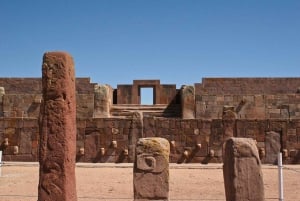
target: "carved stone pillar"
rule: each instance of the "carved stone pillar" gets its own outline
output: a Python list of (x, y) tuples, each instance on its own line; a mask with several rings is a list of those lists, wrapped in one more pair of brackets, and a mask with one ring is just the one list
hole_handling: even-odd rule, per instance
[(235, 130), (236, 118), (237, 116), (233, 106), (224, 106), (223, 109), (222, 121), (223, 125), (223, 129), (224, 141), (231, 137), (234, 137), (235, 135)]
[(108, 85), (95, 85), (94, 90), (94, 118), (103, 117), (110, 117), (110, 109), (112, 105), (113, 97), (113, 88)]
[(249, 138), (230, 138), (226, 141), (225, 148), (225, 153), (223, 156), (223, 163), (224, 161), (223, 170), (225, 189), (226, 201), (264, 201), (264, 192), (263, 177), (261, 167), (261, 162), (259, 158), (259, 154), (254, 140)]
[(3, 117), (4, 115), (3, 111), (4, 113), (3, 108), (4, 108), (3, 105), (3, 98), (5, 94), (5, 88), (4, 87), (0, 87), (0, 117)]
[(181, 98), (182, 114), (182, 118), (185, 119), (194, 119), (195, 117), (195, 91), (194, 86), (187, 86), (183, 85), (181, 89)]
[(136, 151), (136, 159), (134, 165), (134, 176), (133, 180), (134, 188), (134, 201), (146, 201), (150, 200), (163, 201), (167, 201), (169, 196), (169, 160), (170, 146), (168, 140), (161, 138), (142, 138), (137, 142)]
[(143, 113), (141, 112), (134, 112), (132, 115), (131, 123), (130, 127), (129, 136), (129, 157), (128, 155), (129, 159), (130, 162), (134, 162), (135, 158), (135, 156), (136, 144), (139, 139), (143, 137)]
[(77, 199), (76, 191), (75, 170), (76, 142), (76, 107), (75, 84), (75, 76), (73, 60), (69, 54), (62, 52), (49, 52), (44, 54), (43, 61), (42, 72), (43, 101), (41, 106), (39, 123), (40, 129), (40, 143), (39, 152), (40, 172), (38, 190), (38, 201), (52, 201), (56, 200), (63, 201), (76, 201)]

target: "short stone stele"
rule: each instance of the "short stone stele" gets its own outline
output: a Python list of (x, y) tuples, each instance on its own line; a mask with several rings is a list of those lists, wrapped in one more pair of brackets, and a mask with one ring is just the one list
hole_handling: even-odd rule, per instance
[(150, 200), (161, 201), (167, 201), (169, 193), (169, 159), (170, 147), (169, 143), (166, 139), (162, 138), (140, 138), (137, 143), (136, 148), (136, 157), (134, 165), (134, 176), (133, 180), (134, 190), (134, 201), (146, 201)]
[(223, 169), (225, 189), (226, 201), (264, 201), (264, 192), (263, 177), (261, 169), (261, 163), (259, 158), (259, 154), (254, 140), (249, 138), (232, 138), (227, 139), (225, 146), (225, 153), (223, 156), (223, 160), (224, 164)]
[(42, 73), (43, 101), (40, 110), (40, 141), (39, 154), (40, 170), (38, 190), (38, 201), (76, 201), (77, 199), (76, 191), (75, 170), (76, 142), (76, 107), (75, 84), (75, 77), (73, 59), (69, 54), (62, 52), (50, 52), (44, 54), (43, 60)]

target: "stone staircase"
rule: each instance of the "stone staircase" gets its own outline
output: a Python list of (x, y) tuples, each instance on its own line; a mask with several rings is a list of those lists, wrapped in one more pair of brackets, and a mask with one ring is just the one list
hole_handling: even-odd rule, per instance
[(113, 105), (111, 108), (111, 115), (114, 116), (130, 116), (135, 112), (142, 112), (144, 117), (150, 116), (159, 117), (181, 117), (181, 105), (179, 104), (173, 104), (169, 105), (163, 104), (149, 105), (145, 105), (125, 104), (121, 104), (117, 105)]

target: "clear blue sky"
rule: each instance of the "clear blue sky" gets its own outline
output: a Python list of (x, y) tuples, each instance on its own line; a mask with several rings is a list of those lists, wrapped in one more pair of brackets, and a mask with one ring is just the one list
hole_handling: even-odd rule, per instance
[(41, 77), (42, 54), (47, 51), (60, 50), (69, 52), (74, 57), (77, 77), (91, 77), (92, 82), (111, 84), (114, 88), (118, 84), (131, 84), (133, 79), (160, 79), (162, 84), (177, 84), (178, 89), (182, 84), (193, 84), (201, 81), (202, 77), (298, 77), (300, 73), (300, 0), (294, 0), (205, 0), (100, 0), (0, 0), (0, 77)]

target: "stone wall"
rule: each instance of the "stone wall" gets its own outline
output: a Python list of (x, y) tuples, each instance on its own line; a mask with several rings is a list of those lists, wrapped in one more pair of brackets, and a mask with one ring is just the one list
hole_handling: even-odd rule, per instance
[(233, 106), (237, 114), (237, 118), (242, 119), (295, 119), (299, 118), (300, 112), (300, 93), (297, 92), (300, 85), (300, 79), (296, 78), (239, 78), (235, 79), (231, 78), (204, 78), (202, 84), (195, 84), (196, 114), (196, 118), (217, 119), (222, 117), (223, 109), (223, 105)]
[[(161, 137), (167, 139), (171, 145), (170, 162), (176, 163), (189, 162), (213, 163), (222, 161), (222, 147), (224, 139), (224, 127), (221, 119), (212, 120), (203, 120), (199, 119), (187, 120), (167, 118), (144, 117), (143, 122), (143, 129), (130, 118), (103, 118), (77, 119), (77, 162), (133, 162), (128, 155), (130, 146), (133, 142), (132, 136), (136, 134), (145, 137)], [(259, 150), (265, 150), (265, 156), (261, 156), (264, 163), (264, 158), (269, 154), (267, 150), (266, 134), (271, 131), (278, 132), (281, 136), (283, 142), (278, 142), (285, 154), (284, 159), (285, 163), (300, 163), (300, 120), (294, 120), (288, 121), (282, 120), (235, 120), (235, 137), (242, 137), (251, 138), (257, 141), (257, 146)], [(9, 146), (3, 150), (4, 160), (37, 161), (38, 128), (37, 120), (31, 119), (10, 118), (0, 120), (0, 139), (3, 143), (5, 137), (9, 139)], [(14, 147), (19, 146), (19, 153), (14, 154)], [(183, 159), (185, 153), (187, 153), (187, 157)], [(201, 148), (196, 147), (201, 143)]]
[[(95, 104), (95, 84), (90, 82), (90, 78), (76, 78), (77, 120), (77, 161), (84, 162), (133, 162), (134, 144), (139, 137), (160, 137), (168, 139), (171, 145), (170, 162), (182, 163), (186, 162), (209, 163), (222, 161), (222, 148), (224, 140), (229, 136), (251, 138), (255, 139), (262, 158), (262, 163), (274, 163), (273, 157), (275, 150), (269, 149), (273, 146), (279, 146), (284, 156), (284, 163), (300, 163), (300, 95), (298, 91), (299, 78), (226, 78), (205, 78), (202, 83), (194, 84), (195, 101), (192, 100), (191, 92), (187, 100), (181, 97), (183, 87), (177, 90), (175, 85), (161, 85), (158, 80), (143, 81), (137, 80), (131, 85), (118, 85), (118, 89), (114, 89), (113, 105), (109, 105), (111, 113), (104, 116), (95, 113), (95, 107), (99, 107), (99, 104)], [(37, 161), (38, 129), (38, 116), (42, 100), (40, 84), (41, 78), (0, 78), (0, 87), (3, 87), (0, 98), (0, 148), (3, 152), (3, 160), (28, 161)], [(158, 105), (143, 107), (138, 104), (130, 104), (132, 100), (138, 101), (138, 97), (133, 98), (133, 84), (137, 90), (138, 87), (149, 86), (160, 90), (156, 97)], [(195, 115), (179, 115), (184, 111), (192, 112), (192, 108), (195, 108)], [(228, 107), (234, 118), (229, 120), (226, 111)], [(279, 138), (273, 137), (268, 132), (274, 132)], [(137, 120), (134, 114), (138, 114), (142, 121)], [(137, 97), (139, 91), (135, 91)], [(7, 138), (8, 144), (4, 143)]]

